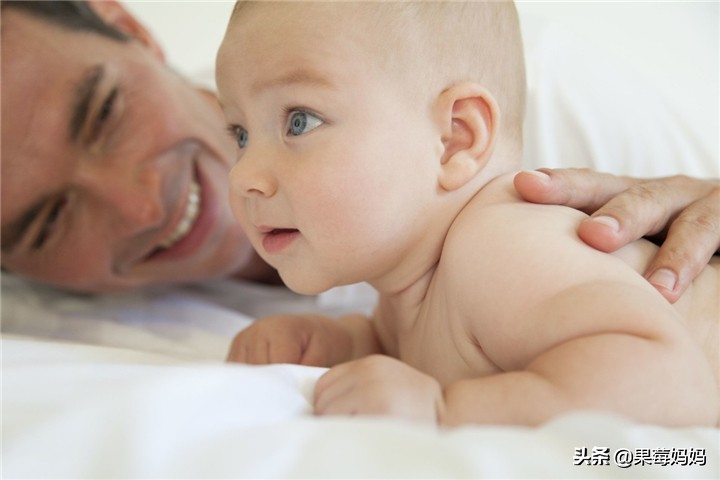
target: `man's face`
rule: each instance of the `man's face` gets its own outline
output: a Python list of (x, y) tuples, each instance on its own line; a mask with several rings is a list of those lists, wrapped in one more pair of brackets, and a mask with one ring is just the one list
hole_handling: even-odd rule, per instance
[(164, 65), (161, 58), (139, 41), (120, 42), (92, 33), (69, 31), (7, 8), (3, 13), (2, 50), (2, 265), (9, 270), (48, 283), (83, 291), (107, 291), (160, 283), (193, 281), (230, 274), (247, 264), (253, 250), (227, 206), (227, 179), (233, 148), (214, 98), (191, 87)]

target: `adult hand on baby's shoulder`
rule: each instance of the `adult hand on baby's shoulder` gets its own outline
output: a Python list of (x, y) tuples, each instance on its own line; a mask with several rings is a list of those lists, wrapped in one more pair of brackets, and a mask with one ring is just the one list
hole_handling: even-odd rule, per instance
[(514, 187), (525, 200), (536, 203), (565, 205), (584, 211), (592, 216), (579, 226), (578, 235), (588, 244), (599, 250), (611, 252), (643, 236), (654, 236), (662, 240), (661, 247), (645, 272), (646, 277), (671, 303), (677, 300), (720, 247), (720, 183), (716, 180), (703, 180), (682, 176), (648, 179), (639, 179), (596, 172), (586, 169), (542, 169), (538, 171), (524, 171), (515, 176)]
[(275, 315), (258, 320), (242, 331), (233, 339), (227, 359), (230, 362), (254, 364), (287, 363), (315, 366), (329, 367), (337, 363), (336, 358), (352, 348), (352, 342), (349, 335), (336, 320), (318, 315)]
[(444, 409), (443, 393), (440, 384), (433, 378), (392, 357), (381, 355), (371, 355), (366, 357), (339, 365), (331, 369), (318, 380), (315, 390), (314, 410), (316, 415), (375, 415), (390, 416), (434, 424), (438, 423)]

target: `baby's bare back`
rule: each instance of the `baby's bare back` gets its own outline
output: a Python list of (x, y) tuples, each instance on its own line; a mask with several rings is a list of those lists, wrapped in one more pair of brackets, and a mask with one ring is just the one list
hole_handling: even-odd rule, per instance
[[(467, 205), (448, 234), (441, 258), (422, 296), (405, 301), (382, 295), (376, 318), (382, 342), (389, 353), (437, 379), (444, 387), (460, 380), (524, 371), (529, 366), (556, 362), (559, 367), (545, 370), (550, 376), (587, 367), (588, 363), (557, 360), (577, 354), (588, 359), (587, 344), (599, 351), (617, 341), (619, 357), (599, 356), (596, 374), (606, 366), (603, 359), (627, 361), (629, 367), (638, 367), (639, 357), (648, 374), (650, 390), (673, 391), (666, 383), (667, 368), (680, 380), (678, 396), (668, 399), (668, 411), (674, 411), (678, 425), (686, 421), (674, 406), (682, 404), (713, 405), (717, 409), (713, 392), (720, 388), (720, 367), (718, 357), (720, 262), (715, 258), (674, 306), (670, 304), (641, 277), (658, 247), (642, 239), (610, 255), (601, 254), (583, 243), (575, 233), (585, 214), (565, 207), (532, 205), (522, 202), (513, 191), (511, 181), (500, 180), (493, 183)], [(614, 399), (630, 397), (639, 388), (638, 399), (646, 398), (648, 389), (631, 382), (603, 382), (607, 389), (622, 393), (606, 397), (606, 404), (593, 393), (590, 405), (616, 408)], [(629, 338), (665, 339), (658, 342), (662, 348), (638, 352), (624, 348)], [(624, 410), (645, 418), (661, 419), (663, 414), (650, 414), (635, 405)], [(592, 384), (576, 388), (576, 393), (595, 389)], [(586, 376), (568, 373), (564, 379), (582, 379)]]

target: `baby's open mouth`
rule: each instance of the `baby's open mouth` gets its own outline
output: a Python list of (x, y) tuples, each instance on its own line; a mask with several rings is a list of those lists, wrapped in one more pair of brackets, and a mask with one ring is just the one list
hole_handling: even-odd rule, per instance
[(298, 232), (298, 230), (297, 229), (283, 228), (275, 228), (277, 229), (273, 229), (268, 232), (266, 232), (266, 234), (271, 235), (275, 235), (287, 233), (291, 233)]
[(290, 228), (283, 228), (261, 227), (260, 231), (262, 235), (262, 248), (268, 253), (272, 254), (279, 253), (284, 250), (298, 238), (300, 233), (298, 229)]

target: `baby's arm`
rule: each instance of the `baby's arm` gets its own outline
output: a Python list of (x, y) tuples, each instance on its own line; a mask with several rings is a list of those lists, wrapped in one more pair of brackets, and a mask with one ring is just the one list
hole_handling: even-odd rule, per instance
[[(675, 319), (671, 317), (671, 328), (653, 328), (651, 324), (668, 318), (663, 304), (656, 302), (657, 293), (618, 282), (581, 285), (567, 289), (535, 307), (524, 320), (549, 331), (516, 334), (514, 339), (490, 339), (491, 335), (482, 335), (489, 341), (481, 344), (507, 371), (503, 373), (457, 381), (442, 388), (437, 380), (391, 357), (375, 355), (334, 367), (319, 380), (315, 392), (315, 412), (320, 415), (343, 414), (388, 415), (451, 426), (470, 423), (537, 425), (561, 413), (576, 409), (599, 409), (627, 415), (636, 420), (668, 425), (715, 425), (717, 408), (715, 387), (712, 375), (699, 350)], [(609, 328), (607, 320), (613, 318), (631, 325)], [(597, 326), (583, 333), (571, 323)], [(573, 330), (573, 334), (554, 343), (551, 339)], [(497, 355), (497, 349), (509, 352), (504, 355)]]
[(372, 321), (362, 314), (346, 315), (338, 319), (312, 314), (300, 315), (277, 315), (260, 319), (238, 334), (232, 342), (227, 361), (253, 364), (286, 363), (328, 367), (360, 357), (382, 352)]
[[(597, 331), (576, 336), (550, 346), (516, 370), (487, 377), (466, 380), (449, 385), (444, 391), (444, 407), (439, 413), (441, 424), (450, 425), (466, 423), (491, 423), (537, 425), (565, 411), (576, 409), (598, 409), (617, 412), (639, 421), (669, 425), (714, 425), (717, 420), (716, 394), (713, 377), (699, 349), (677, 323), (676, 328), (644, 328), (641, 324), (656, 321), (663, 323), (667, 313), (646, 290), (619, 283), (581, 285), (565, 290), (537, 307), (528, 321), (544, 324), (551, 328), (566, 319), (598, 324)], [(608, 328), (608, 318), (616, 318), (631, 324), (626, 327)]]

